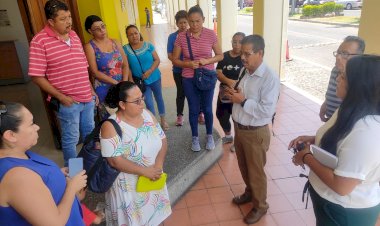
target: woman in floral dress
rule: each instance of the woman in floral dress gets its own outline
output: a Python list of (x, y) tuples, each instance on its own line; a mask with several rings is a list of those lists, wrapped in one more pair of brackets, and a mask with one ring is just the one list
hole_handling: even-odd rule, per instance
[(101, 18), (95, 15), (91, 15), (86, 18), (85, 26), (86, 31), (92, 35), (93, 39), (88, 42), (84, 47), (90, 70), (94, 80), (94, 85), (95, 91), (99, 98), (98, 116), (100, 120), (107, 118), (109, 115), (106, 110), (104, 103), (104, 100), (111, 85), (115, 85), (121, 81), (127, 81), (129, 72), (128, 67), (128, 60), (122, 49), (121, 45), (118, 41), (108, 38), (106, 27)]
[(113, 126), (110, 122), (105, 122), (101, 129), (101, 149), (103, 157), (106, 157), (110, 165), (117, 169), (121, 172), (110, 189), (105, 195), (106, 199), (106, 221), (108, 226), (154, 226), (158, 225), (166, 219), (171, 213), (170, 202), (166, 185), (160, 190), (155, 190), (148, 192), (136, 192), (136, 184), (139, 176), (144, 176), (154, 180), (159, 179), (162, 173), (163, 165), (167, 149), (167, 142), (166, 137), (160, 125), (150, 112), (144, 109), (144, 97), (140, 90), (134, 83), (128, 81), (119, 83), (115, 86), (111, 87), (105, 99), (106, 104), (111, 108), (118, 108), (117, 112), (109, 117), (118, 123), (122, 130), (123, 134), (121, 139), (117, 134)]

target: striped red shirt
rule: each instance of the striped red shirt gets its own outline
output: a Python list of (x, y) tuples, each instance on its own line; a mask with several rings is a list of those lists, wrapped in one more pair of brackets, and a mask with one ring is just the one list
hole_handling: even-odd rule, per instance
[[(217, 43), (217, 37), (214, 31), (206, 28), (203, 28), (198, 39), (192, 36), (190, 32), (184, 32), (179, 33), (175, 42), (176, 46), (181, 48), (183, 56), (183, 61), (191, 61), (186, 38), (186, 33), (189, 36), (194, 60), (198, 60), (202, 58), (206, 59), (212, 57), (212, 49), (213, 45)], [(192, 78), (194, 75), (194, 69), (190, 68), (183, 68), (182, 76), (188, 78)], [(210, 65), (201, 66), (210, 70), (214, 70), (214, 64), (209, 64)]]
[(64, 95), (72, 97), (75, 101), (82, 102), (89, 102), (92, 100), (91, 85), (87, 68), (88, 68), (88, 64), (80, 39), (74, 31), (70, 31), (69, 35), (70, 41), (70, 46), (63, 40), (47, 25), (46, 25), (44, 29), (37, 34), (32, 40), (30, 44), (29, 59), (29, 76), (45, 76), (52, 86), (53, 86)]

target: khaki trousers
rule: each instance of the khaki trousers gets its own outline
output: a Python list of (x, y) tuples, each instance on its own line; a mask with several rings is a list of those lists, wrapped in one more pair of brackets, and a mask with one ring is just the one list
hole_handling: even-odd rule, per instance
[(246, 185), (246, 193), (252, 196), (253, 207), (259, 210), (267, 209), (269, 206), (266, 201), (267, 195), (267, 178), (264, 169), (266, 162), (266, 153), (269, 148), (271, 134), (268, 125), (254, 129), (248, 130), (239, 129), (235, 122), (235, 138), (234, 143), (239, 166), (242, 177)]

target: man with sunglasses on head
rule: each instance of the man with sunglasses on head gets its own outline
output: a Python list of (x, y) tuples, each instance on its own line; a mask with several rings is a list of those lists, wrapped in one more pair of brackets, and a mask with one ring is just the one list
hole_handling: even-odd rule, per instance
[(234, 122), (235, 134), (235, 139), (234, 143), (240, 171), (246, 186), (245, 191), (242, 195), (235, 196), (232, 201), (234, 204), (241, 205), (247, 203), (252, 202), (253, 206), (251, 210), (244, 218), (245, 223), (249, 224), (253, 224), (259, 221), (266, 213), (269, 207), (266, 201), (267, 197), (267, 178), (264, 169), (266, 162), (266, 152), (268, 151), (271, 137), (269, 126), (272, 122), (280, 90), (280, 84), (279, 75), (267, 66), (263, 61), (265, 44), (263, 38), (258, 35), (249, 35), (242, 40), (241, 53), (241, 59), (244, 67), (240, 72), (239, 78), (234, 89), (228, 88), (229, 96), (233, 103), (232, 112), (232, 117)]
[(76, 157), (76, 146), (78, 142), (80, 133), (83, 139), (94, 129), (94, 108), (97, 98), (89, 79), (87, 60), (82, 46), (81, 41), (75, 32), (71, 30), (72, 26), (72, 21), (71, 14), (66, 4), (57, 0), (48, 0), (44, 7), (47, 23), (43, 30), (36, 34), (30, 43), (29, 62), (29, 75), (32, 79), (42, 90), (48, 94), (48, 101), (55, 104), (57, 115), (61, 128), (61, 140), (65, 166), (67, 166), (70, 158)]
[(325, 100), (321, 106), (319, 114), (321, 121), (325, 122), (329, 120), (335, 111), (341, 104), (342, 100), (336, 96), (336, 88), (337, 84), (336, 79), (338, 77), (338, 73), (345, 71), (346, 64), (349, 59), (356, 55), (360, 55), (364, 53), (365, 48), (365, 44), (364, 40), (357, 36), (347, 36), (341, 44), (338, 49), (338, 50), (333, 52), (333, 54), (336, 59), (335, 67), (332, 69), (327, 90), (325, 96)]

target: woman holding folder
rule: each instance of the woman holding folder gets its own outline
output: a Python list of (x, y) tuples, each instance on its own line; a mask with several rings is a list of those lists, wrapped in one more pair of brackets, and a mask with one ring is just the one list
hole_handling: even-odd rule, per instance
[[(310, 193), (318, 226), (341, 225), (347, 226), (352, 225), (375, 225), (380, 212), (380, 188), (379, 184), (380, 178), (380, 141), (379, 137), (380, 131), (380, 56), (367, 55), (355, 56), (348, 61), (345, 72), (341, 70), (337, 79), (337, 96), (343, 99), (341, 106), (334, 114), (331, 119), (318, 130), (315, 136), (301, 136), (291, 141), (288, 148), (294, 147), (300, 143), (306, 144), (304, 149), (296, 153), (293, 158), (293, 164), (298, 165), (308, 164), (310, 170), (309, 178), (310, 186)], [(313, 143), (337, 157), (338, 163), (335, 169), (327, 167), (317, 160), (310, 151), (309, 144)]]

